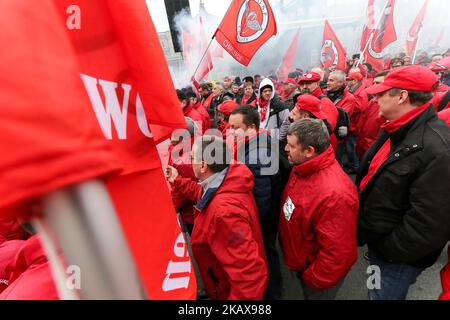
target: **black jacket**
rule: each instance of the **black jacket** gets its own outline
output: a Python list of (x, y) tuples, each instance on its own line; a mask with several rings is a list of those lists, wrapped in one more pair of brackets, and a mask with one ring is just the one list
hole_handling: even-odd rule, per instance
[(424, 112), (391, 135), (382, 130), (377, 140), (362, 160), (360, 172), (357, 178), (357, 186), (367, 173), (371, 161), (377, 152), (390, 136), (391, 142), (391, 150), (388, 158), (378, 170), (360, 196), (360, 209), (358, 223), (358, 245), (368, 244), (371, 249), (384, 260), (393, 263), (404, 263), (423, 268), (433, 265), (450, 238), (450, 129), (447, 124), (439, 120), (433, 106), (429, 106)]

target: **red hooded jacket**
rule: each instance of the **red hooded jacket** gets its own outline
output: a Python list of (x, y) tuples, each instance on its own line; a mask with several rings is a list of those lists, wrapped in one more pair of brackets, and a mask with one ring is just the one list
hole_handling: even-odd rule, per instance
[(345, 89), (343, 98), (335, 104), (336, 106), (340, 107), (345, 110), (348, 114), (350, 119), (350, 133), (354, 135), (357, 135), (357, 131), (356, 126), (357, 122), (357, 118), (359, 115), (359, 107), (356, 99), (354, 95), (350, 93), (347, 89)]
[(362, 128), (362, 115), (368, 107), (369, 103), (369, 97), (365, 90), (367, 88), (362, 84), (353, 94), (355, 98), (357, 103), (355, 106), (351, 120), (350, 127), (350, 132), (357, 136), (360, 132)]
[[(232, 164), (227, 171), (221, 171), (212, 182), (196, 206), (198, 211), (191, 237), (191, 244), (193, 253), (198, 265), (206, 291), (211, 298), (221, 300), (230, 299), (235, 300), (262, 299), (268, 280), (268, 273), (263, 242), (261, 234), (257, 208), (252, 194), (253, 184), (253, 176), (250, 170), (243, 164)], [(196, 183), (178, 176), (174, 183), (174, 188), (179, 190), (188, 197), (199, 197), (202, 193), (202, 187)]]
[(317, 290), (324, 290), (334, 286), (345, 277), (357, 259), (356, 228), (358, 209), (358, 194), (355, 186), (336, 161), (332, 148), (330, 146), (325, 152), (315, 158), (293, 168), (286, 187), (282, 196), (279, 232), (280, 242), (285, 262), (288, 268), (299, 272), (304, 282), (307, 286)]
[(368, 104), (366, 108), (362, 110), (360, 121), (360, 125), (359, 134), (357, 137), (356, 146), (356, 154), (360, 159), (366, 153), (376, 140), (380, 131), (381, 125), (386, 122), (386, 119), (379, 115), (379, 105), (373, 98)]
[(34, 235), (23, 243), (15, 257), (7, 267), (7, 272), (10, 272), (9, 285), (0, 295), (0, 300), (57, 300), (59, 298), (50, 269), (50, 266), (40, 242), (39, 235)]

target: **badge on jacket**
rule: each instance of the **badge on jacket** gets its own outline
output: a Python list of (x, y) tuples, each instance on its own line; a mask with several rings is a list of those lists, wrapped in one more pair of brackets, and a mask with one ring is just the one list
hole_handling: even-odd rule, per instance
[(290, 221), (292, 215), (295, 209), (295, 206), (290, 197), (288, 197), (283, 207), (283, 210), (285, 218), (288, 221)]

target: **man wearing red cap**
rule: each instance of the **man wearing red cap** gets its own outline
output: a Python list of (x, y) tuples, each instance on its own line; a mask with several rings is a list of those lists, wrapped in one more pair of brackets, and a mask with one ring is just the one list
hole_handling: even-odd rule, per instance
[(218, 127), (217, 129), (221, 131), (224, 137), (226, 136), (226, 131), (229, 127), (228, 121), (231, 113), (234, 109), (238, 107), (237, 103), (231, 100), (227, 100), (222, 103), (217, 107), (218, 113), (217, 117), (218, 119)]
[[(350, 119), (350, 129), (344, 141), (338, 147), (336, 157), (339, 163), (343, 164), (341, 160), (346, 153), (349, 161), (350, 168), (348, 169), (348, 173), (356, 173), (359, 169), (359, 160), (355, 153), (356, 139), (357, 133), (355, 124), (357, 123), (358, 113), (358, 105), (355, 97), (350, 93), (346, 87), (346, 73), (338, 70), (331, 73), (328, 80), (327, 87), (328, 88), (327, 95), (334, 104), (346, 111)], [(341, 132), (338, 137), (338, 138), (344, 136)]]
[(383, 126), (378, 139), (363, 158), (357, 181), (360, 193), (360, 208), (358, 220), (358, 245), (368, 245), (370, 263), (379, 267), (381, 271), (381, 286), (369, 287), (369, 298), (379, 300), (402, 300), (406, 298), (409, 288), (423, 271), (435, 263), (450, 238), (450, 148), (450, 127), (439, 119), (430, 101), (438, 78), (429, 68), (416, 65), (395, 69), (386, 77), (384, 83), (368, 88), (367, 92), (374, 95), (380, 107), (380, 114), (388, 120)]
[(443, 83), (443, 78), (448, 69), (444, 66), (438, 63), (431, 63), (429, 66), (430, 70), (436, 74), (439, 79), (439, 84), (436, 88), (434, 92), (434, 96), (432, 102), (437, 111), (441, 111), (450, 107), (450, 87)]
[(321, 75), (315, 72), (307, 72), (298, 80), (300, 92), (302, 94), (310, 94), (321, 100), (323, 112), (327, 115), (327, 119), (331, 126), (333, 131), (337, 128), (336, 127), (338, 116), (338, 112), (335, 106), (331, 100), (324, 94), (320, 86), (321, 79)]
[(294, 166), (282, 196), (279, 232), (280, 243), (285, 263), (289, 269), (294, 271), (300, 279), (306, 300), (330, 300), (334, 299), (345, 277), (357, 259), (356, 236), (356, 226), (358, 207), (358, 196), (355, 186), (336, 161), (329, 139), (329, 135), (323, 121), (315, 119), (303, 119), (292, 124), (289, 128), (287, 150), (291, 162)]
[(322, 109), (321, 101), (317, 98), (309, 94), (304, 94), (297, 98), (296, 106), (291, 110), (290, 117), (290, 122), (296, 122), (302, 119), (309, 118), (314, 119), (318, 119), (323, 120), (328, 130), (330, 137), (330, 142), (334, 150), (336, 151), (337, 143), (337, 139), (333, 132), (325, 114)]

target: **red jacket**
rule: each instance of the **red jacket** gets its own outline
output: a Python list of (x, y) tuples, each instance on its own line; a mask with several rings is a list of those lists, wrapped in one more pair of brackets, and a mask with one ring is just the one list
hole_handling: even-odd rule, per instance
[(333, 102), (325, 95), (320, 87), (316, 88), (311, 94), (321, 100), (322, 109), (325, 114), (327, 118), (327, 120), (331, 126), (333, 131), (334, 131), (336, 127), (339, 114)]
[(443, 292), (440, 297), (439, 299), (442, 300), (450, 300), (450, 248), (448, 253), (449, 261), (446, 266), (442, 269), (441, 274), (441, 282), (443, 290)]
[(23, 243), (16, 256), (7, 268), (10, 272), (9, 285), (0, 295), (0, 300), (55, 300), (59, 299), (50, 268), (50, 265), (45, 255), (38, 235), (34, 235)]
[(353, 111), (352, 118), (349, 120), (351, 121), (350, 126), (350, 132), (357, 136), (360, 132), (362, 128), (361, 118), (364, 111), (364, 110), (368, 108), (369, 102), (369, 97), (365, 90), (366, 88), (362, 84), (353, 94), (355, 98), (357, 103)]
[(345, 110), (348, 114), (350, 119), (350, 133), (354, 135), (357, 135), (356, 125), (357, 123), (357, 119), (359, 115), (359, 107), (356, 99), (354, 95), (350, 93), (346, 88), (344, 91), (344, 95), (342, 99), (336, 103), (336, 106), (340, 107)]
[(201, 102), (198, 102), (198, 103), (194, 105), (194, 109), (199, 113), (202, 118), (202, 134), (211, 128), (211, 122), (210, 117), (207, 111), (203, 105), (202, 106)]
[(315, 158), (293, 168), (286, 187), (282, 196), (279, 231), (280, 243), (286, 265), (290, 269), (300, 272), (304, 282), (307, 286), (318, 290), (322, 290), (333, 287), (346, 276), (357, 259), (356, 226), (358, 210), (358, 195), (356, 187), (342, 169), (335, 159), (333, 151), (331, 147)]
[[(253, 184), (253, 176), (249, 169), (243, 164), (232, 164), (225, 177), (220, 173), (210, 185), (196, 206), (198, 211), (191, 237), (191, 247), (199, 268), (206, 291), (212, 299), (262, 299), (268, 280), (268, 274), (263, 242), (261, 234), (257, 208), (252, 194)], [(202, 193), (202, 186), (189, 180), (177, 177), (174, 184), (174, 189), (180, 189), (188, 197), (194, 195), (198, 198)]]
[(201, 130), (200, 130), (202, 133), (203, 134), (205, 126), (207, 126), (207, 125), (204, 120), (204, 119), (201, 115), (194, 107), (192, 103), (191, 102), (188, 106), (183, 109), (183, 113), (185, 117), (189, 117), (191, 119), (197, 124), (198, 128), (201, 128)]
[(362, 110), (360, 121), (360, 129), (358, 137), (357, 135), (356, 148), (356, 154), (360, 159), (366, 153), (376, 140), (380, 131), (381, 125), (385, 123), (386, 119), (379, 115), (379, 105), (373, 98), (366, 108)]
[(4, 291), (7, 287), (9, 283), (10, 274), (10, 270), (8, 270), (8, 266), (13, 260), (17, 254), (20, 248), (25, 241), (23, 240), (10, 240), (12, 241), (7, 241), (1, 244), (0, 245), (0, 293)]
[[(186, 152), (186, 150), (191, 150), (194, 139), (192, 139), (188, 146), (182, 142), (175, 147), (173, 145), (169, 145), (168, 151), (169, 155), (168, 165), (176, 168), (178, 172), (182, 177), (190, 179), (195, 182), (198, 182), (198, 179), (196, 178), (193, 170), (189, 152)], [(171, 185), (171, 195), (174, 206), (176, 211), (180, 213), (184, 222), (188, 224), (194, 224), (194, 212), (193, 207), (195, 204), (194, 202), (185, 198), (173, 190)]]
[(439, 118), (447, 122), (447, 125), (448, 123), (450, 127), (450, 109), (444, 109), (444, 110), (438, 113)]
[(22, 240), (26, 238), (26, 232), (25, 232), (17, 221), (17, 219), (14, 219), (0, 218), (0, 244), (6, 241), (13, 240)]
[(207, 98), (203, 98), (201, 103), (203, 107), (207, 110), (210, 109), (211, 105), (211, 103), (214, 97), (213, 94), (210, 94)]

